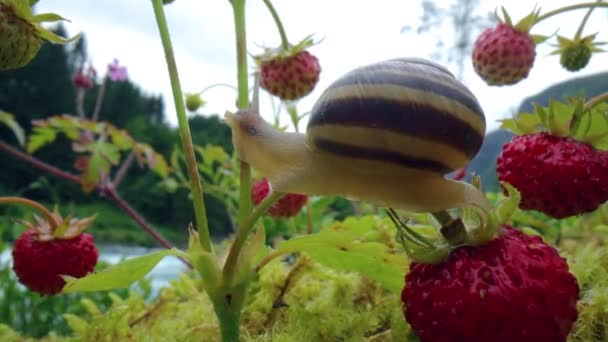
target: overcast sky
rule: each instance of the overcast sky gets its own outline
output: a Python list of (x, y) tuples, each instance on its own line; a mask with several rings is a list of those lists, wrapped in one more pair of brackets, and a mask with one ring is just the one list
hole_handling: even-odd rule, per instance
[[(275, 0), (275, 6), (283, 21), (290, 41), (295, 42), (312, 33), (324, 42), (310, 49), (320, 60), (322, 71), (319, 83), (313, 93), (301, 101), (299, 107), (301, 113), (309, 110), (317, 97), (334, 80), (353, 68), (378, 61), (399, 57), (429, 57), (434, 50), (435, 44), (433, 36), (419, 36), (401, 33), (401, 28), (406, 25), (417, 27), (422, 10), (418, 0), (311, 0), (305, 1)], [(149, 93), (164, 95), (169, 122), (176, 122), (167, 70), (150, 0), (41, 0), (37, 12), (55, 12), (71, 20), (67, 26), (69, 33), (84, 32), (88, 40), (89, 53), (93, 63), (99, 71), (103, 71), (108, 62), (117, 57), (128, 69), (130, 78)], [(198, 91), (213, 83), (225, 83), (236, 85), (235, 50), (232, 13), (228, 0), (175, 0), (166, 10), (184, 91)], [(496, 120), (509, 115), (525, 97), (535, 94), (551, 84), (571, 78), (608, 70), (608, 54), (595, 55), (585, 70), (575, 74), (563, 70), (559, 64), (559, 56), (547, 56), (553, 48), (545, 44), (537, 49), (536, 64), (528, 79), (509, 87), (489, 87), (478, 78), (468, 61), (464, 81), (478, 98), (486, 114), (489, 130), (498, 127)], [(279, 46), (280, 40), (272, 19), (261, 0), (247, 0), (248, 50), (252, 53), (260, 52), (259, 45)], [(552, 34), (558, 27), (560, 34), (572, 37), (586, 10), (580, 10), (545, 21), (533, 29), (534, 34)], [(209, 102), (204, 113), (223, 113), (227, 110), (234, 110), (235, 94), (231, 89), (219, 87), (207, 92), (204, 99)], [(516, 21), (532, 9), (533, 1), (482, 1), (482, 11), (493, 10), (497, 5), (506, 4), (511, 15)], [(601, 41), (608, 41), (606, 9), (597, 9), (589, 20), (585, 33), (592, 33), (604, 28), (599, 37)], [(543, 0), (536, 3), (546, 10), (579, 1)], [(268, 95), (261, 107), (265, 117), (272, 117)], [(440, 5), (451, 1), (437, 0)]]

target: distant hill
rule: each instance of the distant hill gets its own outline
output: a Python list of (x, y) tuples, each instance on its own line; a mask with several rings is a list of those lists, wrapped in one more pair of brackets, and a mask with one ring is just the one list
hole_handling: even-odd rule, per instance
[[(588, 98), (598, 95), (601, 93), (608, 91), (608, 72), (604, 72), (588, 76), (575, 78), (554, 85), (537, 94), (523, 100), (518, 109), (518, 112), (529, 112), (533, 110), (533, 103), (537, 103), (546, 106), (551, 98), (562, 100), (568, 97), (575, 96), (584, 96)], [(510, 140), (513, 136), (510, 132), (500, 129), (488, 133), (479, 152), (469, 165), (468, 171), (481, 175), (483, 183), (484, 189), (489, 190), (495, 190), (499, 189), (496, 172), (496, 161), (504, 144)]]

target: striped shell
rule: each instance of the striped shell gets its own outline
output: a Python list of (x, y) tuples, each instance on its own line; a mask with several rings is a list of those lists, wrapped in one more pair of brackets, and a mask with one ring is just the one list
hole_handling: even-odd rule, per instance
[(321, 96), (313, 108), (307, 130), (307, 145), (313, 149), (343, 157), (392, 163), (397, 166), (444, 174), (465, 166), (479, 150), (483, 141), (486, 123), (482, 109), (473, 94), (444, 67), (423, 59), (403, 58), (376, 63), (353, 70), (334, 82)]

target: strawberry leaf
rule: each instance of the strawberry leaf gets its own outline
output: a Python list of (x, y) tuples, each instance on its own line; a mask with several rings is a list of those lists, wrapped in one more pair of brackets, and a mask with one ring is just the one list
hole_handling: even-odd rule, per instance
[(85, 193), (91, 192), (100, 181), (102, 174), (108, 175), (111, 169), (112, 165), (116, 165), (120, 159), (120, 153), (116, 146), (106, 142), (101, 141), (97, 141), (86, 146), (86, 150), (91, 152), (88, 165), (81, 178), (81, 184)]
[(528, 134), (537, 131), (541, 123), (539, 116), (534, 113), (520, 113), (515, 119), (515, 123), (517, 127), (522, 134)]
[(14, 119), (14, 115), (10, 113), (0, 110), (0, 122), (8, 127), (12, 131), (16, 138), (20, 146), (25, 146), (25, 135), (24, 131), (17, 121)]
[(127, 131), (118, 129), (113, 126), (108, 127), (108, 132), (111, 138), (113, 143), (121, 150), (127, 150), (133, 147), (134, 143), (133, 138), (129, 135)]
[(318, 234), (299, 237), (283, 242), (277, 249), (283, 253), (304, 252), (318, 262), (332, 268), (343, 271), (356, 272), (378, 282), (391, 291), (398, 293), (403, 289), (403, 275), (408, 263), (406, 258), (402, 255), (393, 253), (386, 244), (378, 242), (361, 240), (365, 235), (369, 235), (380, 222), (372, 217), (367, 217), (360, 219), (350, 218), (341, 223), (337, 223), (323, 230)]
[(66, 282), (62, 292), (64, 293), (85, 292), (104, 291), (124, 288), (128, 288), (137, 281), (144, 278), (165, 256), (176, 256), (187, 257), (187, 254), (177, 249), (168, 249), (132, 258), (110, 267), (100, 272), (91, 274), (82, 278), (75, 278), (68, 276), (63, 276)]
[(26, 147), (26, 151), (31, 154), (35, 152), (42, 147), (52, 142), (56, 139), (57, 132), (55, 128), (47, 126), (35, 126), (33, 130), (29, 137), (28, 143)]
[(531, 37), (533, 41), (536, 45), (541, 44), (548, 40), (551, 36), (543, 35), (531, 35)]
[(504, 120), (500, 120), (501, 124), (500, 128), (504, 129), (518, 135), (522, 134), (522, 132), (517, 125), (516, 120), (517, 119), (502, 119)]

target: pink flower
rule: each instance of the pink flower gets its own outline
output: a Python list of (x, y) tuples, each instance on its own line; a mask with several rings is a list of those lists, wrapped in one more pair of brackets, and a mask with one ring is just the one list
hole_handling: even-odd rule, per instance
[(115, 82), (126, 81), (128, 77), (126, 67), (122, 66), (119, 65), (119, 61), (116, 59), (114, 59), (113, 63), (109, 64), (108, 67), (108, 76), (111, 80)]

